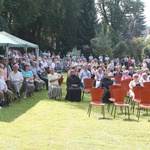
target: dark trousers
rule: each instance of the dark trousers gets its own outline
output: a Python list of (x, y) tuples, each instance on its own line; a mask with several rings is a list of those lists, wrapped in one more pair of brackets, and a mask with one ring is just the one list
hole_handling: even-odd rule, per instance
[(43, 74), (38, 73), (39, 78), (44, 81), (46, 85), (46, 89), (48, 90), (48, 79), (42, 75)]
[(71, 87), (70, 86), (67, 90), (67, 93), (65, 99), (66, 100), (80, 102), (81, 100), (81, 91), (80, 87), (75, 88)]
[(104, 94), (102, 98), (102, 102), (105, 103), (110, 103), (110, 99), (109, 101), (110, 96), (110, 92), (107, 88), (103, 87), (104, 91), (105, 89)]

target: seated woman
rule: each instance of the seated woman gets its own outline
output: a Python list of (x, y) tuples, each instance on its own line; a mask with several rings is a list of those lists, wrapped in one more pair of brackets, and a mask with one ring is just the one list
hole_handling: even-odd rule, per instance
[(56, 99), (57, 97), (61, 97), (62, 95), (62, 89), (58, 82), (58, 81), (61, 77), (61, 74), (55, 73), (54, 74), (54, 69), (52, 68), (49, 69), (50, 74), (48, 74), (49, 89), (48, 95), (49, 99)]
[(70, 71), (70, 76), (67, 77), (66, 86), (67, 84), (67, 93), (65, 99), (66, 100), (80, 102), (81, 100), (81, 90), (80, 85), (81, 87), (81, 82), (78, 76), (76, 74), (75, 76), (75, 71), (76, 70), (72, 69)]
[(142, 83), (146, 82), (150, 82), (149, 81), (148, 75), (144, 72), (141, 77), (140, 80)]
[(24, 69), (23, 71), (22, 69), (22, 74), (24, 78), (23, 86), (24, 92), (24, 98), (26, 98), (26, 97), (27, 91), (31, 97), (33, 93), (35, 88), (34, 83), (34, 79), (32, 71), (28, 70), (30, 69), (30, 65), (29, 64), (25, 64)]
[(122, 80), (131, 79), (131, 75), (130, 77), (129, 72), (128, 70), (125, 70), (123, 75), (121, 79)]
[(110, 101), (109, 102), (110, 95), (109, 86), (113, 84), (113, 82), (109, 77), (108, 79), (108, 74), (107, 69), (104, 73), (104, 77), (102, 78), (100, 83), (100, 87), (104, 89), (105, 91), (102, 99), (103, 103), (109, 103)]
[(138, 74), (134, 74), (133, 76), (133, 80), (131, 82), (130, 80), (129, 86), (130, 90), (129, 91), (130, 96), (134, 99), (134, 96), (133, 87), (138, 86), (144, 86), (142, 82), (140, 81), (139, 76)]
[[(6, 105), (4, 106), (9, 105), (10, 101), (11, 103), (12, 91), (10, 91), (7, 87), (7, 85), (3, 76), (3, 69), (0, 68), (0, 105), (2, 106)], [(6, 101), (5, 98), (5, 94), (6, 96)]]
[(100, 82), (103, 77), (103, 72), (102, 68), (99, 68), (95, 76), (96, 83), (96, 87), (97, 89), (100, 85)]

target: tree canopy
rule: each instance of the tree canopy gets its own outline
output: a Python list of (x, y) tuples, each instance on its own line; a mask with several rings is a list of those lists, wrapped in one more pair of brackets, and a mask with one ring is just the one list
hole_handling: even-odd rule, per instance
[(39, 45), (42, 50), (51, 50), (57, 53), (61, 51), (61, 53), (65, 54), (70, 51), (76, 46), (84, 55), (88, 55), (90, 53), (95, 53), (94, 48), (99, 54), (103, 50), (98, 51), (98, 48), (102, 47), (102, 42), (99, 40), (109, 40), (105, 42), (106, 47), (104, 46), (106, 50), (105, 52), (112, 55), (112, 53), (118, 43), (127, 39), (133, 40), (135, 37), (137, 38), (142, 36), (142, 33), (145, 28), (145, 17), (143, 14), (144, 8), (144, 4), (139, 0), (98, 0), (97, 4), (94, 0), (33, 0), (35, 1), (27, 0), (0, 0), (0, 29), (11, 33), (19, 37)]

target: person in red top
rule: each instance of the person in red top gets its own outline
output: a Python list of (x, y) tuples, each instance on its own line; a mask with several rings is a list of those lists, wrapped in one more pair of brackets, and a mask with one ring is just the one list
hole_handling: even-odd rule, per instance
[(131, 65), (131, 58), (129, 56), (128, 61), (128, 69)]

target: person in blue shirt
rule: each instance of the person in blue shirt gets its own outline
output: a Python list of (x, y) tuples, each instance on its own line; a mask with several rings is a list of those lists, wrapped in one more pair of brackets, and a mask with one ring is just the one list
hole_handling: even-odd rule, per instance
[(25, 64), (23, 71), (22, 69), (22, 74), (24, 78), (23, 86), (24, 88), (24, 98), (26, 98), (26, 97), (27, 92), (30, 94), (30, 97), (34, 91), (35, 87), (34, 86), (34, 77), (32, 71), (28, 70), (30, 69), (30, 65), (29, 64)]
[(62, 69), (59, 61), (57, 61), (55, 66), (54, 69), (56, 73), (61, 74), (62, 73)]
[(91, 74), (89, 70), (88, 71), (88, 67), (87, 64), (84, 64), (83, 67), (83, 69), (80, 74), (81, 83), (84, 88), (84, 79), (89, 78), (91, 78)]

